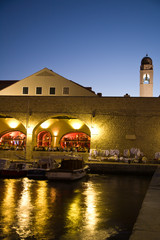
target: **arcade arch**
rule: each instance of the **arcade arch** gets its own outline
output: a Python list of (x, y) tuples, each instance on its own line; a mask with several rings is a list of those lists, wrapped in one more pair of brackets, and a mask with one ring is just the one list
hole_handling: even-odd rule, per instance
[(91, 135), (90, 130), (86, 124), (82, 121), (79, 119), (71, 117), (63, 116), (56, 116), (58, 117), (51, 118), (41, 123), (35, 128), (34, 133), (34, 150), (52, 150), (56, 151), (57, 150), (64, 151), (62, 150), (68, 151), (72, 150), (79, 151), (89, 151), (90, 147), (90, 137)]
[(60, 145), (62, 148), (67, 150), (68, 149), (72, 150), (72, 151), (76, 150), (77, 151), (84, 151), (84, 152), (89, 150), (90, 148), (90, 136), (85, 133), (81, 132), (77, 132), (77, 131), (75, 132), (71, 132), (64, 135), (60, 140)]
[(11, 131), (7, 132), (3, 134), (1, 134), (0, 139), (0, 149), (5, 150), (23, 150), (25, 148), (26, 144), (26, 135), (20, 131)]
[(11, 117), (2, 117), (1, 115), (0, 120), (0, 149), (3, 150), (22, 150), (25, 148), (26, 144), (26, 130), (22, 123), (16, 119)]

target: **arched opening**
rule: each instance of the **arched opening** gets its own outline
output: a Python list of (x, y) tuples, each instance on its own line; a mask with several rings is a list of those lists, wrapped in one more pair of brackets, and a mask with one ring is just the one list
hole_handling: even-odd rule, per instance
[(37, 138), (37, 145), (38, 149), (40, 147), (51, 147), (51, 133), (48, 131), (42, 131), (38, 133)]
[(26, 142), (26, 135), (20, 131), (12, 131), (5, 133), (2, 135), (1, 134), (0, 141), (0, 149), (7, 150), (23, 150), (25, 148)]
[(145, 84), (149, 84), (150, 82), (150, 75), (148, 74), (144, 74), (143, 77), (143, 83)]
[(89, 137), (86, 133), (80, 132), (71, 132), (66, 134), (61, 138), (60, 143), (61, 147), (64, 149), (71, 151), (75, 151), (75, 150), (79, 152), (84, 152), (89, 151), (90, 147), (90, 135)]
[[(38, 125), (35, 130), (34, 133), (35, 138), (34, 139), (34, 150), (65, 151), (82, 151), (86, 152), (89, 151), (90, 147), (90, 140), (91, 140), (90, 136), (91, 134), (90, 130), (86, 124), (82, 121), (81, 120), (74, 117), (61, 116), (57, 116), (46, 120)], [(68, 139), (67, 141), (65, 140)]]

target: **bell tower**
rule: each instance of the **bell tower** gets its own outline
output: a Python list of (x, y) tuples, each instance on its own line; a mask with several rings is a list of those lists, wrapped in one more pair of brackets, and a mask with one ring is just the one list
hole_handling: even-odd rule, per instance
[(140, 97), (153, 97), (153, 69), (152, 60), (146, 53), (146, 56), (142, 59), (140, 69)]

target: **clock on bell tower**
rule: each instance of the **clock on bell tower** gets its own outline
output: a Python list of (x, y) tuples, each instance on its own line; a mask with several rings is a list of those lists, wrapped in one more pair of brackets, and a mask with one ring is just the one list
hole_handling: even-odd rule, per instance
[(140, 97), (153, 97), (153, 69), (152, 60), (146, 53), (146, 56), (142, 59), (140, 69)]

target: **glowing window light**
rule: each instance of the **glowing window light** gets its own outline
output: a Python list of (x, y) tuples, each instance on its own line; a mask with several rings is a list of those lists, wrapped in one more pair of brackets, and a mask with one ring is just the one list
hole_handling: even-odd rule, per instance
[(148, 74), (144, 74), (143, 77), (144, 82), (143, 80), (144, 84), (149, 84), (150, 82), (150, 75)]

